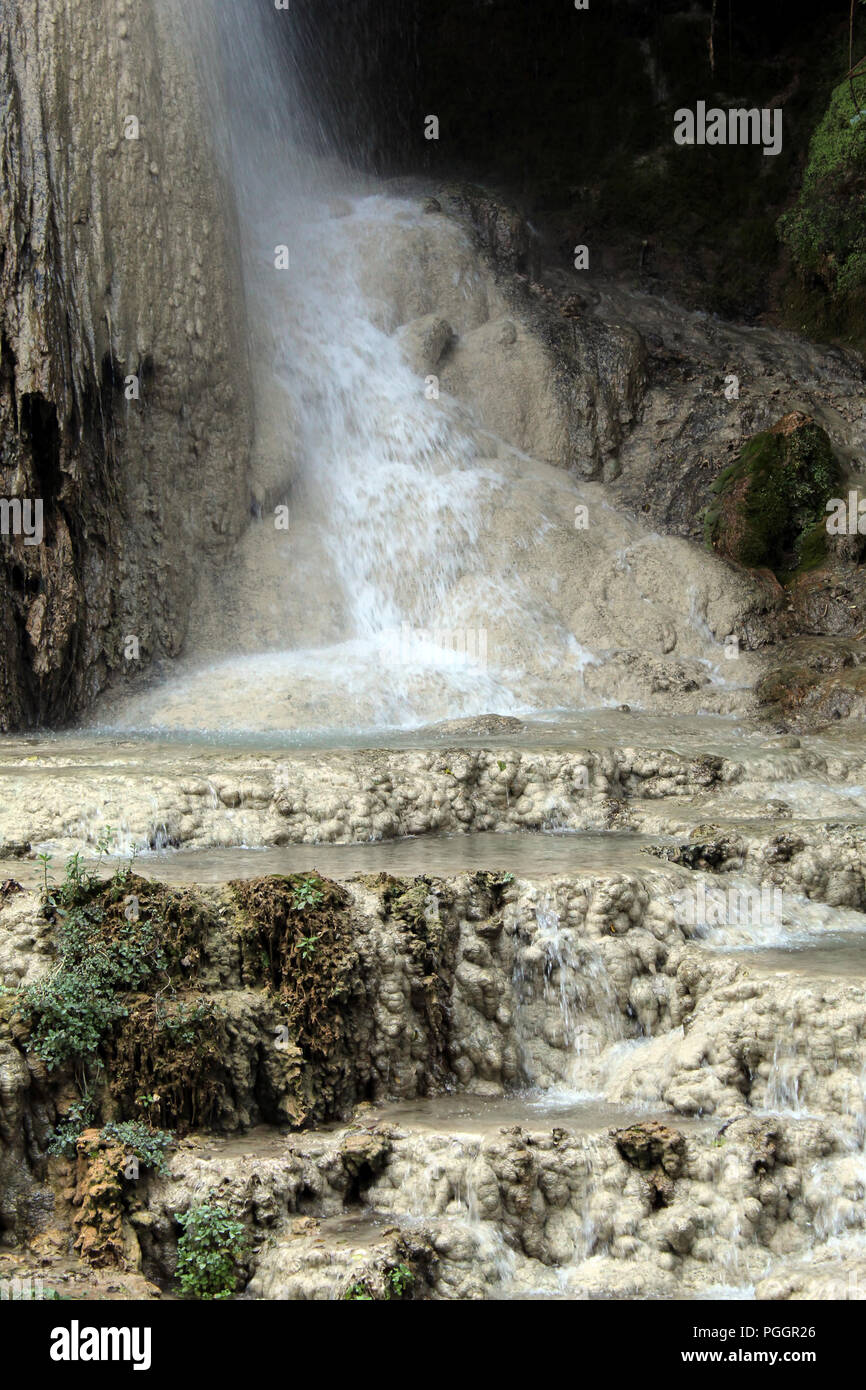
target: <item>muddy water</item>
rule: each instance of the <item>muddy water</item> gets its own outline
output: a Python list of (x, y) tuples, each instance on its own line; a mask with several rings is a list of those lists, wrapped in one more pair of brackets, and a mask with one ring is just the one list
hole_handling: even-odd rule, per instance
[(795, 940), (790, 945), (722, 952), (727, 958), (734, 959), (756, 972), (780, 973), (815, 978), (860, 980), (866, 978), (866, 929), (858, 932), (844, 933), (826, 932), (819, 941)]
[[(295, 845), (266, 850), (223, 849), (142, 854), (135, 859), (135, 871), (145, 877), (176, 884), (200, 883), (212, 884), (273, 874), (290, 874), (315, 871), (328, 878), (340, 881), (359, 874), (389, 873), (409, 877), (424, 875), (447, 877), (475, 871), (507, 872), (518, 878), (542, 878), (550, 875), (608, 872), (664, 873), (667, 878), (686, 874), (659, 862), (641, 851), (658, 841), (643, 835), (611, 832), (607, 833), (435, 835), (355, 845)], [(0, 875), (31, 887), (40, 880), (41, 867), (32, 860), (0, 860)], [(102, 872), (110, 874), (130, 860), (103, 859)]]
[[(455, 1134), (488, 1135), (517, 1126), (530, 1132), (549, 1132), (555, 1126), (577, 1135), (605, 1133), (609, 1128), (625, 1128), (631, 1124), (652, 1119), (674, 1122), (682, 1129), (682, 1119), (662, 1110), (652, 1111), (606, 1103), (596, 1099), (578, 1099), (562, 1094), (529, 1091), (499, 1099), (488, 1099), (465, 1095), (443, 1096), (377, 1106), (372, 1113), (376, 1119), (395, 1124), (402, 1128), (432, 1133), (450, 1132)], [(712, 1127), (712, 1121), (689, 1121), (691, 1125), (705, 1130)]]
[[(698, 1134), (713, 1133), (720, 1127), (712, 1118), (674, 1116), (672, 1112), (611, 1104), (595, 1099), (581, 1099), (530, 1091), (493, 1099), (463, 1094), (440, 1095), (412, 1100), (360, 1105), (355, 1112), (352, 1123), (367, 1128), (383, 1123), (416, 1133), (488, 1136), (518, 1126), (530, 1133), (549, 1133), (555, 1127), (576, 1135), (602, 1134), (652, 1119), (675, 1124), (680, 1131)], [(254, 1128), (243, 1135), (224, 1139), (211, 1136), (196, 1145), (196, 1152), (206, 1156), (278, 1158), (293, 1138), (290, 1132), (281, 1134), (268, 1127)], [(340, 1132), (345, 1126), (337, 1122), (318, 1127), (321, 1133)]]
[[(639, 710), (603, 709), (560, 711), (524, 717), (516, 728), (491, 724), (476, 732), (470, 719), (466, 728), (455, 727), (452, 721), (404, 731), (380, 728), (330, 736), (315, 732), (281, 733), (272, 730), (219, 736), (188, 730), (147, 735), (117, 734), (97, 728), (19, 736), (0, 736), (0, 766), (21, 763), (31, 766), (33, 758), (49, 758), (54, 766), (97, 765), (159, 767), (165, 764), (216, 760), (255, 753), (275, 757), (288, 748), (302, 752), (382, 748), (423, 748), (448, 746), (561, 749), (623, 747), (667, 748), (685, 753), (707, 753), (738, 758), (758, 756), (767, 751), (773, 741), (766, 731), (753, 729), (745, 721), (712, 715), (659, 717)], [(803, 747), (819, 746), (818, 739), (803, 739)], [(866, 758), (866, 730), (858, 745)], [(857, 741), (845, 740), (849, 750), (857, 746)], [(834, 747), (826, 739), (821, 742), (822, 749)]]
[[(384, 872), (407, 877), (426, 875), (444, 878), (475, 871), (508, 872), (518, 878), (541, 878), (551, 875), (590, 872), (658, 872), (657, 862), (640, 854), (643, 847), (655, 842), (648, 836), (624, 834), (492, 834), (431, 836), (350, 846), (299, 845), (270, 850), (227, 849), (139, 855), (134, 862), (135, 873), (169, 884), (216, 884), (235, 879), (251, 879), (266, 875), (314, 872), (339, 882), (355, 875)], [(41, 881), (41, 867), (32, 860), (0, 859), (0, 879), (14, 878), (27, 888)], [(109, 874), (129, 864), (129, 860), (102, 859), (102, 872)], [(667, 876), (677, 871), (665, 866)]]
[(748, 721), (710, 715), (660, 717), (638, 710), (610, 709), (558, 711), (521, 718), (519, 728), (448, 721), (409, 731), (382, 728), (337, 736), (307, 733), (281, 735), (272, 731), (228, 736), (206, 735), (193, 731), (145, 736), (112, 734), (96, 728), (21, 737), (0, 736), (0, 758), (29, 757), (40, 752), (56, 758), (98, 763), (104, 760), (173, 762), (184, 759), (195, 760), (256, 753), (275, 757), (288, 748), (315, 753), (325, 750), (384, 748), (414, 749), (447, 746), (562, 749), (653, 748), (697, 755), (707, 753), (747, 762), (772, 759), (781, 763), (809, 752), (823, 758), (866, 758), (866, 729), (846, 730), (844, 737), (829, 732), (800, 738), (800, 750), (781, 747), (765, 729), (751, 727)]

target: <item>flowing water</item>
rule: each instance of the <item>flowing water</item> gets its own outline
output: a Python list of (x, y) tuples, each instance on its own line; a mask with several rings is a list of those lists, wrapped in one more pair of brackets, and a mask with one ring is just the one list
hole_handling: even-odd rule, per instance
[[(603, 489), (510, 446), (407, 356), (400, 328), (429, 314), (445, 315), (459, 336), (506, 314), (495, 282), (462, 226), (425, 208), (417, 192), (383, 193), (335, 159), (302, 91), (303, 51), (276, 48), (241, 0), (196, 0), (188, 10), (212, 89), (218, 144), (237, 193), (256, 396), (250, 527), (222, 573), (203, 572), (186, 657), (150, 685), (100, 704), (97, 732), (4, 743), (0, 784), (23, 803), (42, 800), (18, 846), (5, 822), (0, 878), (39, 883), (35, 849), (56, 844), (92, 847), (109, 820), (138, 872), (174, 884), (212, 884), (270, 874), (443, 876), (489, 871), (519, 880), (523, 894), (455, 966), (484, 1000), (469, 1040), (494, 1071), (500, 1048), (514, 1048), (513, 1082), (488, 1081), (469, 1092), (378, 1104), (373, 1116), (397, 1133), (397, 1178), (370, 1191), (368, 1212), (321, 1225), (334, 1247), (374, 1247), (384, 1220), (441, 1221), (440, 1241), (468, 1247), (500, 1297), (679, 1296), (672, 1279), (680, 1266), (687, 1297), (750, 1298), (778, 1252), (758, 1245), (754, 1172), (720, 1124), (762, 1115), (803, 1125), (805, 1158), (767, 1202), (841, 1258), (862, 1257), (866, 1059), (853, 1015), (813, 1055), (801, 1021), (824, 1010), (824, 986), (857, 987), (866, 975), (866, 918), (785, 888), (754, 913), (729, 906), (774, 885), (737, 874), (697, 874), (644, 852), (683, 844), (687, 821), (770, 837), (796, 817), (806, 826), (832, 816), (857, 829), (866, 813), (866, 747), (829, 735), (790, 752), (740, 724), (745, 677), (733, 674), (705, 614), (720, 572), (609, 505)], [(506, 780), (496, 808), (508, 830), (408, 835), (369, 817), (363, 843), (340, 843), (339, 802), (357, 771), (366, 798), (454, 775), (452, 747), (527, 759), (579, 750), (642, 747), (739, 760), (742, 766), (708, 791), (660, 774), (645, 798), (628, 793), (653, 832), (586, 829), (554, 835), (561, 803), (553, 793), (524, 834), (512, 830), (521, 794)], [(646, 1256), (646, 1227), (673, 1200), (655, 1164), (653, 1197), (613, 1150), (609, 1130), (657, 1121), (687, 1140), (693, 1198), (683, 1220)], [(541, 1256), (492, 1188), (500, 1150), (517, 1131), (543, 1152), (571, 1143), (562, 1174), (552, 1159), (527, 1205), (552, 1207)], [(701, 677), (688, 718), (673, 720), (649, 677), (646, 712), (619, 711), (622, 650), (669, 652)], [(688, 1029), (717, 984), (731, 1007), (754, 998), (775, 1031), (768, 1055), (727, 1053)], [(325, 811), (307, 786), (309, 818), (285, 844), (302, 773), (328, 754), (337, 770)], [(281, 1158), (284, 1142), (272, 1133), (211, 1145), (215, 1157)], [(526, 721), (477, 733), (435, 728), (436, 722), (496, 714)], [(610, 897), (597, 922), (574, 914), (574, 899), (591, 894), (584, 878)], [(438, 762), (396, 773), (383, 752), (437, 752)], [(470, 779), (459, 809), (466, 824), (489, 808)], [(775, 986), (799, 990), (783, 1023), (772, 1015)], [(620, 787), (601, 808), (613, 825), (628, 799)], [(584, 505), (604, 523), (578, 533), (574, 509)], [(815, 1094), (831, 1118), (814, 1141)], [(669, 796), (677, 835), (659, 829)], [(461, 906), (461, 932), (475, 919), (471, 895)], [(706, 897), (720, 890), (728, 906), (708, 913)], [(682, 917), (700, 890), (702, 909)]]
[[(397, 328), (431, 313), (444, 315), (458, 335), (506, 317), (505, 301), (466, 233), (454, 220), (424, 211), (422, 200), (378, 192), (333, 156), (303, 95), (303, 74), (309, 59), (287, 21), (282, 33), (236, 1), (197, 2), (189, 13), (210, 90), (218, 139), (237, 197), (249, 318), (256, 421), (249, 530), (223, 572), (204, 576), (184, 661), (154, 688), (103, 706), (100, 718), (111, 729), (324, 732), (413, 728), (446, 718), (618, 704), (617, 679), (585, 679), (629, 641), (676, 644), (677, 659), (693, 662), (706, 709), (737, 707), (745, 687), (706, 621), (707, 596), (719, 577), (708, 560), (684, 569), (684, 551), (610, 505), (597, 484), (578, 485), (571, 473), (529, 457), (485, 428), (478, 414), (436, 386), (436, 374), (408, 364)], [(580, 506), (596, 519), (586, 530), (575, 530)], [(658, 593), (658, 577), (667, 570), (677, 578)]]

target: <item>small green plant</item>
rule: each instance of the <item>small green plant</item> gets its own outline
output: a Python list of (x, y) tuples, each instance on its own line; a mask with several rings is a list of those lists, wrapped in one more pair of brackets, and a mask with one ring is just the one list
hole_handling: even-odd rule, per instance
[(166, 1131), (154, 1128), (140, 1120), (121, 1121), (105, 1124), (100, 1133), (100, 1138), (120, 1143), (137, 1159), (142, 1166), (160, 1174), (167, 1173), (166, 1152), (173, 1142), (173, 1135)]
[(85, 1092), (79, 1101), (72, 1104), (66, 1114), (60, 1118), (47, 1145), (47, 1154), (58, 1155), (70, 1158), (75, 1156), (77, 1141), (83, 1131), (93, 1122), (95, 1109), (93, 1098), (89, 1092)]
[(298, 880), (294, 886), (291, 904), (294, 911), (301, 911), (321, 905), (324, 899), (324, 893), (319, 886), (316, 877), (309, 875)]
[[(384, 1286), (384, 1301), (402, 1300), (414, 1285), (415, 1277), (410, 1268), (404, 1263), (384, 1267), (381, 1272)], [(343, 1295), (343, 1300), (354, 1301), (377, 1301), (366, 1280), (357, 1280), (348, 1287)]]
[(350, 1286), (346, 1291), (344, 1295), (344, 1300), (355, 1301), (375, 1301), (364, 1282), (358, 1281)]
[(104, 857), (109, 854), (114, 844), (116, 837), (115, 831), (107, 824), (100, 833), (96, 841), (96, 845), (98, 856), (98, 863)]
[[(212, 1022), (216, 1008), (211, 1000), (205, 1000), (190, 1004), (181, 1001), (170, 1013), (161, 1011), (158, 1007), (156, 1014), (156, 1024), (158, 1032), (168, 1038), (173, 1048), (178, 1045), (193, 1046), (198, 1039), (200, 1030)], [(160, 1096), (154, 1096), (153, 1100), (158, 1102)]]
[(57, 894), (57, 903), (68, 909), (74, 907), (84, 900), (94, 885), (94, 880), (91, 874), (86, 870), (80, 852), (76, 852), (66, 861), (64, 879)]
[(315, 955), (316, 945), (319, 939), (317, 935), (310, 935), (299, 939), (298, 945), (298, 949), (305, 960), (309, 960)]
[(204, 1300), (229, 1298), (236, 1290), (245, 1243), (245, 1233), (242, 1223), (234, 1219), (228, 1210), (211, 1201), (192, 1206), (186, 1213), (176, 1213), (175, 1218), (184, 1231), (178, 1241), (176, 1272), (183, 1293), (190, 1297)]
[(401, 1263), (386, 1269), (385, 1274), (386, 1283), (392, 1295), (397, 1298), (402, 1298), (411, 1288), (414, 1283), (414, 1275), (407, 1265)]
[(53, 903), (51, 892), (51, 887), (49, 879), (49, 871), (52, 860), (52, 854), (45, 852), (37, 854), (37, 858), (42, 867), (42, 873), (43, 877), (42, 886), (42, 897), (44, 905)]

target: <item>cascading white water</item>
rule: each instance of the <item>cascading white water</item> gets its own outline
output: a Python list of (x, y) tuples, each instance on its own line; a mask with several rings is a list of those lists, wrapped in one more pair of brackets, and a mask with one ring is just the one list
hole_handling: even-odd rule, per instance
[(563, 928), (557, 908), (548, 892), (542, 892), (534, 905), (535, 927), (526, 946), (518, 945), (514, 965), (515, 1031), (519, 1042), (523, 1084), (540, 1089), (544, 1104), (554, 1108), (603, 1094), (597, 1086), (598, 1058), (628, 1036), (628, 1028), (618, 1003), (609, 971), (598, 947), (569, 928)]
[[(450, 717), (566, 709), (632, 699), (634, 659), (586, 689), (587, 673), (624, 647), (668, 652), (678, 633), (677, 657), (715, 674), (722, 651), (704, 619), (708, 591), (685, 548), (645, 532), (635, 520), (610, 508), (599, 488), (579, 488), (568, 472), (521, 455), (445, 392), (432, 393), (418, 364), (408, 365), (398, 328), (431, 312), (444, 313), (458, 335), (490, 323), (514, 334), (493, 276), (457, 222), (424, 212), (421, 198), (383, 196), (337, 159), (297, 80), (314, 56), (304, 51), (289, 10), (275, 14), (236, 0), (195, 0), (185, 11), (210, 95), (216, 143), (234, 187), (244, 266), (256, 426), (250, 481), (252, 521), (233, 558), (217, 572), (203, 571), (183, 664), (160, 686), (109, 708), (108, 727), (307, 731), (411, 727)], [(574, 528), (578, 505), (599, 518), (588, 530)]]

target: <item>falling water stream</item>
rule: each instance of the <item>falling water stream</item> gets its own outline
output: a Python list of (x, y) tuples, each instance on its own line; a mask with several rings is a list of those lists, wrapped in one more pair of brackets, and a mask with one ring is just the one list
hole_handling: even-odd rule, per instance
[[(614, 684), (585, 689), (586, 672), (630, 640), (638, 612), (650, 631), (678, 633), (678, 653), (703, 669), (709, 700), (734, 682), (687, 578), (679, 595), (654, 593), (640, 574), (651, 553), (668, 543), (608, 504), (600, 490), (509, 446), (406, 356), (398, 328), (431, 313), (444, 314), (458, 336), (504, 313), (504, 304), (467, 231), (451, 218), (425, 212), (424, 199), (380, 191), (352, 167), (351, 151), (334, 152), (304, 93), (305, 51), (288, 13), (278, 22), (235, 0), (197, 1), (187, 14), (211, 99), (217, 146), (234, 189), (244, 272), (256, 429), (250, 480), (252, 520), (235, 554), (219, 573), (204, 575), (183, 661), (154, 688), (108, 704), (100, 722), (114, 730), (347, 731), (411, 728), (448, 718), (616, 704)], [(577, 533), (574, 514), (580, 505), (604, 514), (604, 523)], [(580, 606), (596, 591), (588, 638)], [(574, 573), (564, 587), (558, 571)]]

